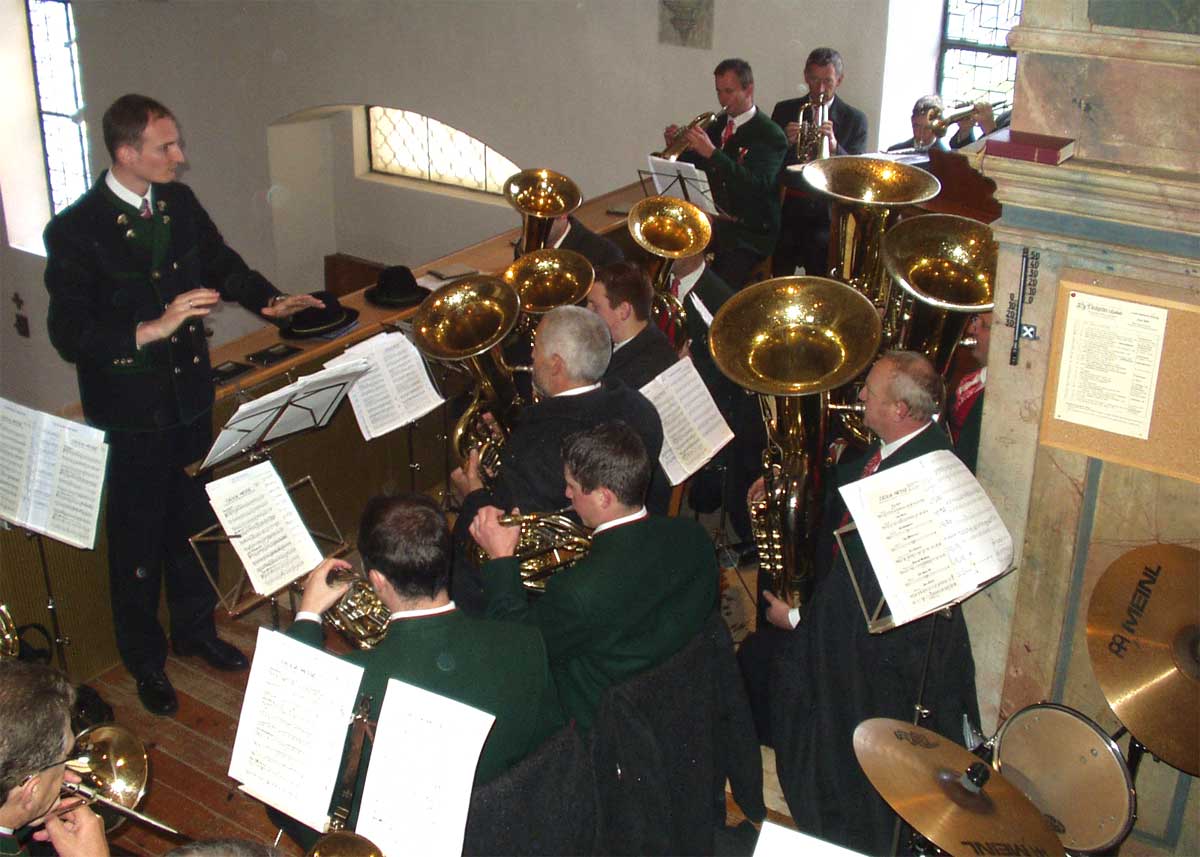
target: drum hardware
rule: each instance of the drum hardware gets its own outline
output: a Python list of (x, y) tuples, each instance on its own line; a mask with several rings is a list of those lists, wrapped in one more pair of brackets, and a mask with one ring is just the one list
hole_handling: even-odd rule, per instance
[(678, 129), (668, 145), (661, 151), (652, 153), (653, 156), (663, 158), (670, 161), (674, 161), (688, 149), (687, 133), (690, 129), (695, 128), (705, 131), (725, 115), (723, 111), (720, 115), (710, 110), (697, 115), (686, 125)]
[(710, 328), (709, 343), (715, 364), (732, 382), (758, 396), (769, 442), (763, 456), (766, 497), (751, 508), (752, 527), (759, 552), (759, 573), (770, 575), (777, 596), (794, 604), (806, 598), (811, 582), (810, 534), (815, 524), (817, 478), (823, 455), (829, 393), (859, 376), (877, 352), (881, 328), (878, 314), (867, 298), (844, 284), (818, 277), (781, 277), (750, 285), (730, 298), (717, 313)]
[(1000, 773), (994, 773), (971, 752), (931, 730), (892, 719), (878, 718), (862, 721), (855, 730), (853, 741), (856, 757), (871, 783), (888, 804), (921, 835), (938, 848), (951, 855), (1006, 854), (1064, 854), (1063, 846), (1034, 804)]
[[(1104, 697), (1124, 728), (1158, 759), (1192, 776), (1200, 776), (1200, 551), (1180, 545), (1154, 544), (1127, 551), (1106, 569), (1093, 590), (1087, 613), (1087, 644), (1093, 671)], [(1131, 744), (1130, 765), (1140, 761), (1141, 751), (1134, 751)]]
[(676, 260), (691, 257), (703, 252), (712, 237), (712, 226), (708, 217), (700, 208), (686, 201), (664, 196), (652, 196), (638, 201), (631, 209), (627, 223), (630, 234), (635, 243), (662, 261), (651, 267), (650, 273), (653, 290), (653, 314), (655, 322), (674, 332), (673, 346), (679, 350), (687, 340), (687, 315), (683, 304), (670, 288), (671, 270)]
[[(511, 336), (520, 340), (527, 349), (531, 349), (536, 328), (542, 315), (559, 306), (580, 304), (587, 296), (595, 277), (593, 266), (582, 254), (567, 249), (540, 249), (525, 253), (504, 271), (502, 278), (520, 297), (520, 318)], [(510, 367), (518, 372), (525, 367)]]
[(522, 215), (522, 233), (515, 249), (515, 258), (545, 247), (554, 219), (569, 214), (578, 208), (582, 202), (582, 193), (574, 181), (562, 174), (544, 168), (523, 170), (509, 177), (504, 184), (506, 201)]
[[(497, 520), (502, 526), (520, 526), (519, 540), (513, 556), (519, 563), (521, 580), (524, 587), (532, 592), (543, 593), (551, 575), (573, 566), (587, 555), (591, 546), (591, 530), (577, 523), (565, 514), (570, 511), (569, 507), (556, 511), (503, 515)], [(488, 560), (487, 554), (478, 543), (471, 541), (472, 559), (478, 567)]]

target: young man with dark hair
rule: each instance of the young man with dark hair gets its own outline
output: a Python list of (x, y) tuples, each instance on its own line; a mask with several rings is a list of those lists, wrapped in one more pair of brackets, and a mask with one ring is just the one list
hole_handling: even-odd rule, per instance
[(20, 830), (36, 823), (45, 825), (32, 838), (50, 843), (61, 857), (106, 857), (109, 853), (102, 820), (85, 805), (61, 812), (60, 794), (64, 780), (79, 782), (78, 775), (67, 771), (64, 764), (74, 743), (70, 720), (76, 692), (65, 676), (51, 667), (12, 659), (0, 660), (0, 844), (0, 856), (26, 853), (16, 834)]
[(701, 631), (704, 621), (716, 607), (718, 573), (714, 547), (703, 527), (691, 519), (648, 516), (643, 503), (652, 465), (638, 434), (617, 420), (572, 434), (563, 442), (562, 455), (568, 498), (584, 525), (593, 528), (591, 551), (579, 563), (550, 577), (544, 595), (530, 603), (520, 581), (519, 561), (513, 557), (519, 533), (499, 523), (500, 508), (483, 507), (471, 524), (471, 534), (493, 559), (482, 569), (489, 617), (519, 621), (541, 630), (566, 715), (590, 730), (603, 690), (664, 662)]
[(65, 361), (75, 364), (84, 416), (90, 424), (106, 431), (109, 448), (105, 511), (112, 610), (117, 647), (146, 709), (158, 715), (174, 715), (179, 703), (164, 670), (167, 639), (156, 618), (165, 577), (172, 645), (178, 655), (197, 655), (218, 669), (241, 670), (248, 664), (240, 651), (217, 638), (212, 614), (217, 598), (187, 539), (214, 521), (201, 479), (189, 476), (183, 469), (204, 456), (210, 444), (214, 392), (204, 320), (222, 300), (234, 301), (267, 319), (281, 319), (321, 302), (307, 295), (283, 296), (229, 247), (191, 190), (174, 179), (186, 160), (176, 119), (160, 102), (132, 93), (117, 100), (104, 115), (103, 130), (113, 164), (86, 194), (51, 220), (43, 235), (48, 257), (44, 280), (50, 296), (48, 324), (51, 341)]
[[(481, 754), (476, 774), (477, 785), (494, 779), (533, 750), (562, 723), (561, 711), (548, 667), (545, 645), (537, 633), (514, 624), (471, 618), (457, 609), (448, 592), (451, 544), (446, 518), (436, 503), (422, 494), (374, 497), (363, 512), (357, 544), (365, 574), (373, 591), (391, 612), (386, 637), (371, 650), (350, 652), (346, 659), (365, 667), (361, 691), (373, 697), (371, 718), (378, 718), (388, 680), (395, 678), (495, 715), (496, 721)], [(322, 617), (348, 590), (348, 583), (329, 583), (328, 572), (352, 568), (350, 562), (328, 558), (308, 575), (298, 613), (288, 635), (319, 648), (323, 642)], [(369, 759), (369, 747), (365, 754), (348, 825), (353, 828)], [(311, 845), (317, 833), (291, 824), (287, 829), (305, 848)]]
[(604, 375), (606, 379), (619, 379), (631, 388), (639, 389), (676, 362), (679, 357), (665, 335), (651, 319), (653, 289), (644, 269), (632, 262), (619, 262), (598, 269), (587, 299), (587, 307), (599, 316), (609, 329), (613, 344), (612, 358)]
[[(777, 102), (770, 117), (785, 133), (788, 145), (784, 167), (801, 162), (797, 145), (802, 123), (815, 121), (815, 102), (819, 96), (828, 106), (827, 121), (820, 126), (819, 133), (828, 138), (832, 155), (862, 154), (866, 150), (868, 129), (866, 115), (835, 95), (843, 80), (843, 59), (837, 51), (827, 47), (813, 49), (805, 61), (804, 78), (809, 91), (806, 96)], [(772, 267), (774, 276), (792, 276), (798, 266), (804, 266), (806, 276), (826, 276), (828, 268), (828, 250), (830, 226), (828, 199), (790, 183), (786, 188), (782, 212), (782, 225), (777, 244), (773, 249)]]
[[(786, 153), (787, 141), (781, 129), (755, 107), (753, 74), (749, 63), (740, 59), (726, 59), (714, 68), (714, 80), (718, 102), (724, 111), (721, 120), (706, 130), (691, 128), (685, 132), (689, 150), (680, 159), (695, 163), (708, 177), (716, 204), (733, 219), (717, 219), (713, 227), (714, 271), (734, 289), (739, 289), (746, 283), (752, 268), (773, 252), (779, 236), (780, 210), (777, 177)], [(672, 124), (663, 133), (668, 145), (674, 140), (680, 129)]]

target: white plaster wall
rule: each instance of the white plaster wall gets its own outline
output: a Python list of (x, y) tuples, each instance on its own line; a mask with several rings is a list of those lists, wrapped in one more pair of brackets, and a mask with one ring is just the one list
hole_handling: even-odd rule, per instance
[(943, 0), (904, 0), (890, 5), (883, 73), (881, 103), (883, 107), (878, 123), (878, 148), (885, 149), (912, 136), (910, 119), (912, 106), (919, 97), (936, 92), (936, 71), (940, 42)]

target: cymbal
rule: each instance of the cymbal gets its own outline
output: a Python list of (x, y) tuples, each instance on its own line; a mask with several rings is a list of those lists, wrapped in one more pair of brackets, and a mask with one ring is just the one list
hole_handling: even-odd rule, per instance
[[(854, 732), (854, 747), (859, 763), (875, 788), (900, 816), (939, 848), (952, 855), (975, 855), (987, 853), (1063, 855), (1064, 849), (1045, 817), (1024, 794), (966, 749), (932, 731), (895, 719), (875, 718), (861, 722)], [(969, 782), (968, 768), (976, 783)]]
[(1093, 590), (1087, 616), (1087, 643), (1093, 669), (1101, 689), (1112, 710), (1132, 735), (1159, 759), (1193, 776), (1200, 776), (1200, 551), (1179, 545), (1154, 544), (1128, 551), (1108, 567)]

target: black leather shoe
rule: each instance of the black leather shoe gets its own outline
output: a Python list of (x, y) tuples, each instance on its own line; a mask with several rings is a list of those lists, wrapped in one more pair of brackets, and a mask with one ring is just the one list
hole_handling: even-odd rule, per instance
[(176, 694), (170, 682), (164, 672), (157, 671), (144, 674), (137, 679), (137, 692), (140, 700), (145, 708), (152, 714), (163, 716), (173, 716), (178, 710), (178, 702)]
[(248, 666), (248, 660), (237, 648), (217, 638), (207, 640), (191, 641), (174, 641), (173, 646), (175, 653), (180, 656), (199, 656), (211, 666), (220, 670), (233, 672), (245, 670)]

